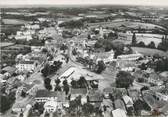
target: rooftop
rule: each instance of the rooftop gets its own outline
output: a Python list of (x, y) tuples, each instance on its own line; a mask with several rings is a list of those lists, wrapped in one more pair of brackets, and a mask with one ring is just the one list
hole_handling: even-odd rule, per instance
[(13, 74), (16, 70), (16, 68), (9, 66), (6, 67), (1, 70), (11, 73), (9, 74)]
[(86, 95), (87, 93), (87, 89), (85, 88), (78, 88), (76, 89), (72, 88), (71, 90), (71, 94), (75, 94)]
[(2, 42), (0, 44), (0, 48), (1, 48), (14, 45), (14, 43)]
[(19, 64), (34, 64), (34, 61), (20, 61)]
[(115, 108), (117, 109), (121, 108), (120, 109), (126, 110), (124, 103), (121, 99), (118, 99), (114, 101)]
[(71, 67), (63, 73), (59, 78), (60, 79), (66, 77), (68, 79), (73, 79), (71, 78), (76, 79), (78, 79), (82, 76), (84, 76), (86, 80), (100, 80), (104, 79), (102, 76), (92, 72), (86, 70), (81, 68)]
[(99, 90), (94, 91), (96, 90), (91, 90), (91, 92), (90, 90), (88, 94), (89, 100), (89, 101), (94, 102), (102, 102), (103, 98), (103, 96), (100, 92)]
[(59, 92), (44, 90), (38, 90), (36, 94), (36, 98), (45, 97), (56, 97), (59, 99), (56, 101), (63, 101), (65, 98), (65, 93), (63, 92)]

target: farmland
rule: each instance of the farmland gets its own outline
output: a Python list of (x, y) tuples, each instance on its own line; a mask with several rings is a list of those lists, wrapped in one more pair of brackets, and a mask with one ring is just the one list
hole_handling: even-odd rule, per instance
[(161, 56), (168, 56), (168, 54), (165, 52), (160, 50), (154, 49), (145, 48), (137, 47), (132, 47), (133, 50), (138, 52), (141, 53), (146, 56), (150, 56), (156, 54), (160, 55)]
[(157, 29), (157, 28), (165, 30), (166, 29), (161, 26), (153, 24), (147, 23), (136, 22), (126, 21), (122, 21), (121, 19), (119, 20), (115, 19), (117, 20), (114, 20), (110, 22), (106, 22), (92, 23), (88, 23), (89, 26), (94, 28), (95, 27), (102, 25), (100, 26), (104, 27), (108, 27), (115, 28), (124, 27), (138, 29), (139, 27), (147, 29)]
[(2, 20), (4, 24), (10, 25), (14, 24), (12, 25), (19, 25), (27, 23), (27, 22), (23, 20), (13, 19), (4, 19)]
[[(162, 37), (165, 35), (157, 34), (148, 34), (140, 33), (136, 33), (136, 38), (138, 43), (139, 42), (141, 41), (145, 43), (145, 45), (148, 45), (152, 40), (154, 42), (156, 47), (158, 46), (158, 44), (162, 41)], [(132, 35), (134, 34), (130, 33), (132, 34), (123, 33), (119, 33), (119, 40), (122, 40), (123, 39), (127, 41), (127, 43), (131, 43), (132, 39)]]

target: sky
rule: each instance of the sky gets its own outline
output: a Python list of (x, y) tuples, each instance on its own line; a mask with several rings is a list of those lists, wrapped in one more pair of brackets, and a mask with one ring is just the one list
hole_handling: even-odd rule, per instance
[(142, 5), (159, 6), (168, 6), (168, 0), (0, 0), (0, 5), (40, 5), (38, 4), (43, 5), (65, 5), (63, 4), (67, 5), (80, 4), (85, 5), (83, 4), (89, 5), (104, 4), (113, 5), (117, 4), (118, 5)]

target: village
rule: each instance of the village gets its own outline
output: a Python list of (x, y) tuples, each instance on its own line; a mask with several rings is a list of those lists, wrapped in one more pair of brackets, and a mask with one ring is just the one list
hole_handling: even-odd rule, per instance
[[(99, 11), (97, 10), (89, 9), (88, 13), (80, 13), (76, 16), (65, 18), (66, 14), (58, 13), (59, 18), (54, 18), (46, 12), (29, 13), (28, 11), (22, 12), (1, 11), (1, 22), (6, 22), (10, 23), (10, 20), (3, 21), (3, 15), (7, 17), (11, 15), (19, 15), (27, 17), (35, 17), (35, 19), (23, 23), (16, 32), (8, 35), (5, 33), (1, 33), (2, 40), (1, 43), (1, 67), (0, 74), (1, 104), (1, 117), (8, 117), (75, 117), (79, 116), (86, 117), (158, 117), (168, 117), (168, 45), (167, 28), (154, 24), (148, 21), (159, 22), (163, 16), (151, 15), (142, 15), (136, 14), (139, 19), (131, 17), (123, 18), (127, 14), (131, 15), (130, 11), (137, 10), (120, 11), (107, 15), (104, 10)], [(41, 15), (45, 15), (45, 17), (38, 17)], [(118, 18), (112, 19), (116, 16)]]

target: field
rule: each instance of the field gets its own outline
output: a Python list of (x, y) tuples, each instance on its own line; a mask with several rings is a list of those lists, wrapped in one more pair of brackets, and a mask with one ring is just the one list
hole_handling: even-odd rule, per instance
[(2, 19), (3, 23), (9, 25), (13, 25), (11, 24), (15, 25), (19, 25), (27, 23), (27, 21), (16, 19)]
[[(162, 37), (165, 35), (155, 34), (150, 34), (136, 33), (136, 38), (138, 43), (141, 41), (145, 43), (145, 45), (149, 45), (147, 44), (151, 43), (152, 40), (154, 42), (156, 47), (158, 46), (158, 44), (162, 41)], [(132, 40), (132, 36), (133, 34), (119, 33), (119, 40), (122, 40), (123, 39), (129, 43), (126, 44), (130, 44)]]
[(133, 50), (143, 54), (144, 55), (148, 56), (149, 55), (159, 54), (161, 56), (167, 56), (168, 58), (168, 54), (165, 52), (160, 50), (154, 49), (145, 48), (137, 47), (132, 47)]
[(2, 42), (0, 44), (0, 48), (12, 45), (14, 45), (14, 43)]
[(106, 22), (94, 23), (89, 23), (87, 24), (91, 27), (96, 27), (102, 25), (100, 26), (107, 27), (117, 28), (122, 27), (133, 28), (138, 29), (139, 27), (147, 29), (156, 29), (154, 28), (164, 29), (164, 30), (166, 29), (161, 26), (153, 24), (147, 23), (136, 22), (124, 21), (123, 19), (123, 22), (120, 18), (120, 20), (115, 20), (110, 22)]

